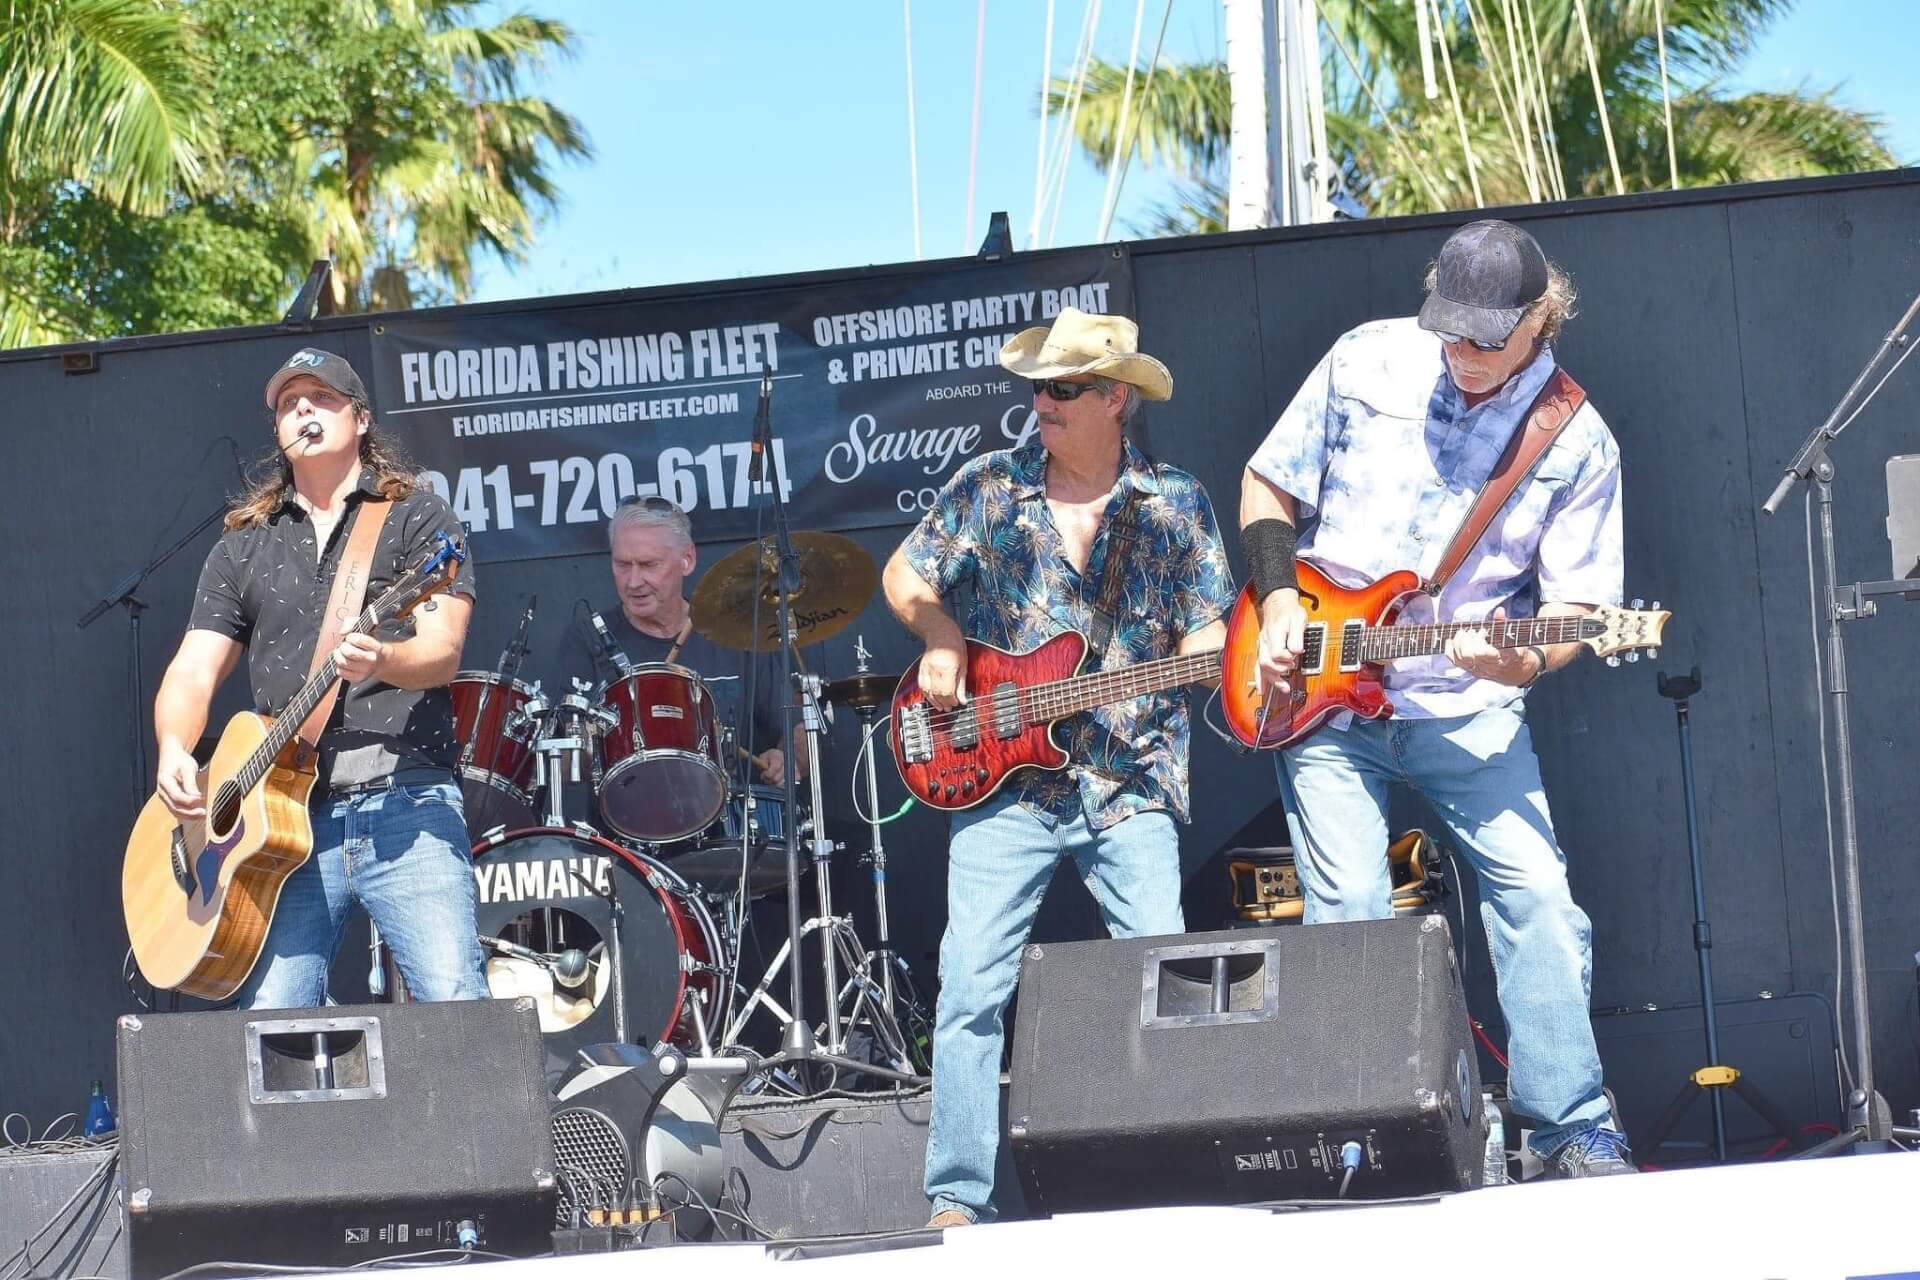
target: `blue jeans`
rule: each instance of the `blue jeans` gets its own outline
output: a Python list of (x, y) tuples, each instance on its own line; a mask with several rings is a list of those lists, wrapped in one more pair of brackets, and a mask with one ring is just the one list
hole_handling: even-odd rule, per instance
[(325, 1003), (329, 969), (355, 901), (365, 909), (387, 943), (414, 999), (424, 1001), (489, 998), (475, 920), (477, 897), (459, 786), (450, 782), (317, 797), (310, 814), (314, 840), (313, 854), (285, 883), (261, 958), (237, 996), (241, 1008), (314, 1008)]
[(1004, 1038), (1003, 1014), (1017, 982), (1020, 954), (1058, 860), (1070, 855), (1114, 937), (1182, 933), (1177, 827), (1169, 813), (1141, 812), (1096, 832), (1083, 815), (1065, 821), (1029, 810), (1003, 796), (951, 819), (947, 926), (939, 956), (940, 990), (934, 1039), (933, 1101), (923, 1185), (935, 1213), (955, 1208), (977, 1221), (992, 1220), (994, 1173), (1000, 1131), (999, 1080)]
[(1609, 1114), (1590, 1020), (1591, 928), (1588, 916), (1573, 902), (1520, 701), (1468, 717), (1359, 721), (1344, 730), (1326, 729), (1281, 754), (1281, 786), (1309, 923), (1377, 919), (1391, 916), (1386, 813), (1389, 782), (1409, 784), (1429, 801), (1478, 875), (1483, 920), (1509, 1035), (1509, 1091), (1516, 1109), (1541, 1121), (1530, 1140), (1536, 1150), (1549, 1151), (1569, 1132), (1605, 1121)]

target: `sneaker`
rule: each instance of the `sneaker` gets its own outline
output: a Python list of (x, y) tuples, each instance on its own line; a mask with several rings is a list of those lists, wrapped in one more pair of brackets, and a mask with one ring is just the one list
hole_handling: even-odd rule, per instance
[(937, 1230), (974, 1225), (974, 1220), (961, 1210), (955, 1209), (947, 1209), (934, 1214), (927, 1224), (927, 1228)]
[(1597, 1126), (1576, 1131), (1569, 1135), (1549, 1154), (1542, 1157), (1547, 1177), (1569, 1179), (1638, 1173), (1624, 1135), (1614, 1129)]

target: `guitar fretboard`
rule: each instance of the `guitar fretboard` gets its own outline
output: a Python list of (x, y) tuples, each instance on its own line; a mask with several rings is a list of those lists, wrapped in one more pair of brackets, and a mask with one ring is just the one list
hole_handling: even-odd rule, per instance
[(1185, 683), (1218, 677), (1222, 670), (1222, 650), (1216, 649), (1158, 659), (1122, 668), (1093, 672), (1028, 687), (1022, 691), (1021, 717), (1025, 724), (1047, 723), (1092, 708), (1124, 701)]
[[(1603, 631), (1605, 627), (1588, 617), (1569, 616), (1498, 621), (1368, 627), (1361, 630), (1358, 661), (1383, 662), (1401, 658), (1441, 655), (1452, 637), (1464, 631), (1487, 630), (1490, 645), (1500, 649), (1512, 649), (1530, 645), (1547, 645), (1574, 642)], [(1342, 642), (1343, 657), (1354, 658)]]

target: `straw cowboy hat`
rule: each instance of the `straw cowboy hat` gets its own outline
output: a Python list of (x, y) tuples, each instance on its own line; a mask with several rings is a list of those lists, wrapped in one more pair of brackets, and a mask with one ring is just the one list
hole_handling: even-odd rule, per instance
[(1120, 316), (1089, 314), (1069, 306), (1061, 311), (1050, 327), (1035, 327), (1022, 331), (1004, 345), (999, 356), (1003, 368), (1030, 380), (1094, 374), (1133, 385), (1146, 400), (1165, 401), (1172, 395), (1172, 375), (1161, 361), (1138, 351), (1138, 327), (1133, 320)]

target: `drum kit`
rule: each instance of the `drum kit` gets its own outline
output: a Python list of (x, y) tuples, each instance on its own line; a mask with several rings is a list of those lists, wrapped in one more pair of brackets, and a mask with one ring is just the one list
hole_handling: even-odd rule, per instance
[[(550, 1081), (565, 1077), (583, 1047), (600, 1042), (675, 1046), (693, 1063), (729, 1063), (742, 1080), (805, 1093), (859, 1074), (899, 1084), (924, 1080), (923, 1013), (888, 935), (884, 850), (872, 737), (898, 678), (869, 671), (862, 640), (855, 675), (831, 681), (797, 670), (793, 714), (806, 744), (806, 790), (796, 797), (739, 767), (748, 757), (700, 673), (670, 661), (630, 665), (614, 680), (556, 695), (520, 678), (532, 602), (495, 670), (459, 672), (451, 687), (478, 896), (477, 922), (494, 996), (534, 998), (546, 1036)], [(761, 625), (762, 617), (793, 617), (791, 653), (851, 626), (878, 585), (872, 560), (858, 544), (835, 534), (797, 533), (784, 584), (791, 608), (776, 610), (768, 583), (779, 571), (773, 538), (741, 549), (709, 569), (692, 598), (691, 625), (721, 647), (766, 652), (780, 647), (780, 628)], [(879, 945), (867, 950), (848, 915), (834, 912), (829, 872), (831, 855), (846, 846), (826, 838), (821, 744), (832, 704), (853, 708), (863, 726), (863, 760), (855, 763), (856, 808), (866, 820)], [(751, 989), (740, 977), (750, 902), (787, 888), (811, 864), (819, 908), (794, 929)], [(807, 1050), (796, 1055), (790, 1043), (800, 1012), (775, 998), (775, 980), (798, 950), (820, 967), (825, 1021), (800, 1036)], [(781, 1047), (764, 1054), (747, 1042), (760, 1008), (784, 1028)], [(830, 1064), (823, 1073), (796, 1065), (807, 1057)]]

